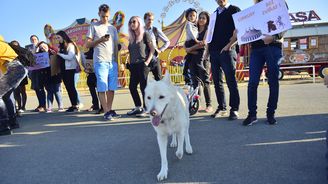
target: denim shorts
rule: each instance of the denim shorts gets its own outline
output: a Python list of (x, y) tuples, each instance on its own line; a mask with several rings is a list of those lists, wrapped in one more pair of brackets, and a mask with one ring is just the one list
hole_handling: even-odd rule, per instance
[(117, 62), (112, 61), (108, 62), (101, 62), (97, 61), (95, 62), (94, 63), (94, 70), (96, 75), (97, 81), (97, 91), (100, 92), (112, 91), (117, 90), (118, 86), (118, 67)]

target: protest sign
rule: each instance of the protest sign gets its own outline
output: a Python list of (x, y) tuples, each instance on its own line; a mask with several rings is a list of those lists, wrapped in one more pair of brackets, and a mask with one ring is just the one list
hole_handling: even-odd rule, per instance
[(31, 70), (36, 70), (49, 67), (50, 65), (50, 60), (48, 52), (44, 52), (40, 53), (34, 54), (35, 58), (35, 64), (27, 69)]
[(233, 14), (233, 18), (235, 26), (237, 30), (237, 34), (238, 44), (244, 44), (256, 41), (265, 37), (265, 35), (272, 35), (277, 34), (292, 28), (292, 26), (290, 21), (287, 7), (284, 0), (264, 0), (240, 12)]

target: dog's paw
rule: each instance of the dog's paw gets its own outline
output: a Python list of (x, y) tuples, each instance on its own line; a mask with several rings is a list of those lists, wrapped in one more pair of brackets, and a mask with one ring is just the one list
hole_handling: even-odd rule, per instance
[(183, 155), (183, 151), (179, 152), (181, 151), (176, 151), (176, 155), (178, 159), (182, 159)]
[(163, 169), (163, 167), (157, 176), (158, 181), (163, 181), (161, 180), (167, 179), (168, 171), (168, 169)]
[(186, 146), (186, 153), (190, 155), (194, 152), (193, 151), (191, 146)]
[(173, 142), (173, 140), (170, 145), (171, 148), (173, 148), (177, 147), (177, 142)]

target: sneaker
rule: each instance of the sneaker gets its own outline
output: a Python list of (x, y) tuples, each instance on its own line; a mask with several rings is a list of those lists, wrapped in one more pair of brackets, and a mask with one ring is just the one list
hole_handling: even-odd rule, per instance
[(148, 115), (146, 111), (144, 110), (140, 113), (136, 114), (136, 117), (147, 117)]
[(63, 108), (58, 108), (58, 112), (64, 112), (66, 110)]
[(16, 112), (23, 113), (24, 113), (24, 110), (22, 109), (20, 109)]
[(20, 127), (20, 126), (17, 121), (16, 117), (12, 117), (14, 118), (9, 118), (9, 125), (10, 129), (16, 129)]
[(36, 112), (45, 112), (46, 111), (44, 107), (38, 107), (33, 111)]
[(104, 115), (104, 119), (107, 120), (113, 120), (113, 118), (111, 112), (106, 112)]
[(81, 109), (85, 106), (84, 105), (83, 103), (79, 103), (78, 106), (79, 109)]
[(79, 112), (79, 108), (78, 107), (74, 107), (73, 106), (69, 107), (66, 111), (67, 112)]
[(48, 108), (46, 111), (46, 113), (52, 113), (53, 112), (52, 109)]
[(243, 121), (243, 125), (246, 126), (250, 126), (254, 123), (257, 122), (257, 117), (256, 116), (252, 116), (248, 115), (246, 119)]
[(230, 114), (228, 119), (230, 120), (234, 120), (238, 119), (239, 115), (237, 111), (230, 111)]
[(118, 114), (114, 111), (116, 110), (111, 110), (108, 112), (112, 114), (111, 115), (114, 119), (121, 118), (121, 115)]
[(209, 113), (213, 112), (213, 110), (212, 105), (211, 107), (210, 105), (206, 107), (205, 112)]
[(11, 129), (8, 127), (1, 129), (0, 132), (0, 136), (5, 135), (11, 135), (12, 133)]
[(277, 124), (277, 122), (275, 118), (273, 117), (275, 116), (268, 116), (267, 119), (267, 123), (268, 121), (269, 125), (273, 125)]
[(143, 109), (139, 107), (137, 107), (131, 110), (132, 111), (127, 112), (127, 116), (128, 114), (129, 116), (132, 115), (141, 114), (143, 111)]
[(100, 114), (104, 113), (104, 112), (103, 108), (102, 108), (98, 110), (97, 109), (96, 114)]
[(218, 109), (210, 116), (213, 118), (221, 117), (227, 115), (227, 111), (226, 110), (222, 110)]

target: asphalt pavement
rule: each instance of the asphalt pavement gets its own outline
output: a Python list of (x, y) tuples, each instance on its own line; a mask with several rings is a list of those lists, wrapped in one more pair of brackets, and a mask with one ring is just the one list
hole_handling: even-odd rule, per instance
[[(259, 85), (258, 110), (259, 122), (249, 127), (242, 126), (242, 120), (247, 114), (247, 86), (242, 84), (239, 88), (241, 97), (240, 114), (240, 120), (230, 121), (225, 117), (214, 119), (205, 113), (198, 113), (191, 118), (190, 136), (194, 154), (185, 156), (179, 161), (175, 156), (175, 149), (168, 148), (169, 176), (163, 183), (203, 183), (236, 184), (322, 184), (327, 183), (326, 176), (326, 167), (328, 163), (325, 158), (326, 149), (325, 135), (328, 125), (328, 88), (324, 87), (322, 83), (317, 84), (305, 83), (292, 84), (288, 83), (280, 86), (279, 106), (276, 114), (278, 124), (273, 126), (266, 124), (265, 113), (268, 96), (268, 85)], [(115, 97), (114, 106), (118, 114), (123, 115), (119, 120), (109, 121), (104, 121), (102, 116), (84, 111), (77, 113), (67, 113), (63, 112), (45, 113), (26, 112), (19, 120), (21, 128), (15, 130), (13, 135), (0, 137), (0, 184), (71, 184), (146, 183), (157, 183), (156, 176), (160, 169), (160, 156), (155, 133), (148, 118), (127, 117), (126, 112), (134, 106), (127, 89), (119, 91)], [(91, 105), (91, 97), (86, 94), (80, 96), (86, 109)], [(36, 107), (37, 103), (36, 96), (28, 97), (28, 110)], [(213, 106), (217, 106), (213, 85), (212, 87)], [(69, 101), (66, 95), (64, 102), (68, 107)]]

